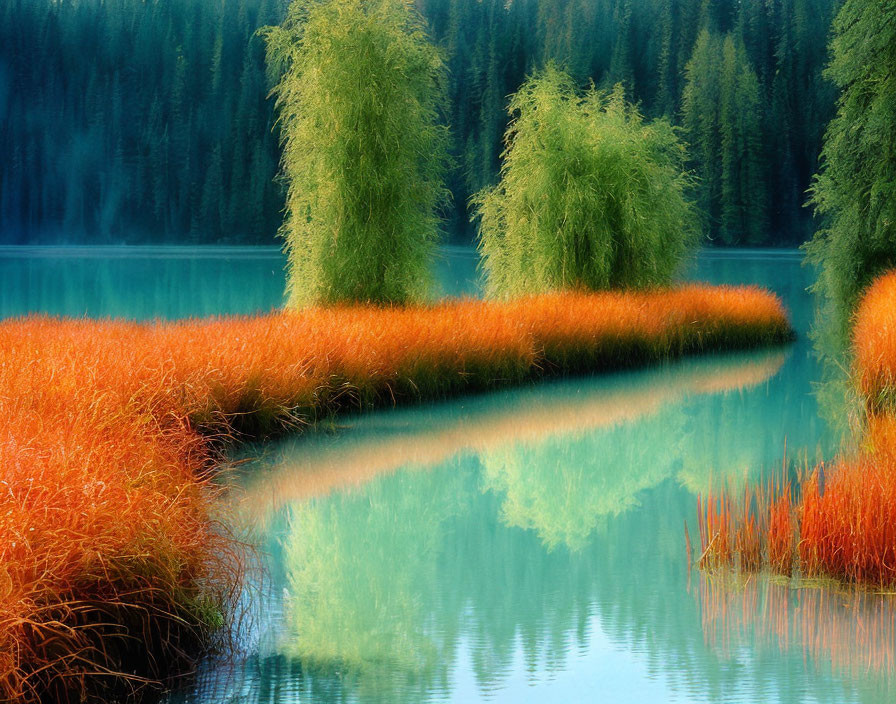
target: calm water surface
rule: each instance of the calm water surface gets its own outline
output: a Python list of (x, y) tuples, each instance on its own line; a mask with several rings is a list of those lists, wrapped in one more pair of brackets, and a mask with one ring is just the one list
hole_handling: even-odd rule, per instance
[[(734, 585), (688, 568), (683, 526), (695, 536), (695, 497), (720, 483), (752, 481), (781, 466), (830, 457), (837, 450), (812, 390), (820, 372), (805, 334), (813, 311), (798, 255), (749, 252), (702, 255), (691, 277), (718, 283), (756, 283), (777, 291), (789, 305), (801, 341), (782, 349), (695, 359), (648, 370), (563, 381), (453, 401), (341, 419), (339, 427), (249, 450), (256, 459), (238, 476), (239, 520), (260, 535), (269, 574), (263, 584), (246, 589), (245, 656), (228, 663), (207, 663), (189, 688), (170, 697), (172, 704), (227, 702), (889, 702), (896, 693), (896, 622), (889, 596), (851, 596), (814, 588), (797, 589), (762, 578)], [(215, 255), (147, 251), (139, 258), (0, 255), (0, 315), (37, 310), (70, 314), (176, 317), (267, 310), (281, 303), (282, 261), (276, 251), (225, 250)], [(438, 270), (445, 292), (474, 292), (474, 256), (459, 249), (447, 253)]]
[[(0, 318), (36, 312), (65, 316), (122, 317), (133, 319), (171, 319), (217, 315), (266, 312), (283, 305), (285, 258), (277, 247), (22, 247), (0, 246)], [(475, 290), (476, 258), (472, 250), (454, 247), (441, 250), (436, 263), (437, 294), (454, 295)]]

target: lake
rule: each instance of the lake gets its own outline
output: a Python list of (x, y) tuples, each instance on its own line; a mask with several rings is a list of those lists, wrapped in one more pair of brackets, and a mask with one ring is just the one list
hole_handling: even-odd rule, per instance
[[(164, 246), (80, 247), (25, 247), (0, 245), (0, 318), (36, 312), (65, 316), (118, 317), (133, 319), (171, 319), (266, 312), (284, 304), (285, 258), (277, 247), (186, 247)], [(436, 264), (436, 295), (458, 295), (477, 291), (476, 256), (472, 248), (446, 247), (439, 252)]]
[[(823, 377), (807, 333), (813, 316), (810, 277), (797, 252), (750, 251), (703, 252), (688, 277), (715, 283), (754, 283), (777, 291), (789, 308), (800, 339), (786, 348), (690, 359), (649, 369), (565, 380), (402, 409), (342, 417), (334, 427), (244, 450), (233, 480), (231, 519), (258, 537), (265, 576), (246, 584), (240, 655), (206, 662), (190, 686), (169, 696), (169, 704), (241, 702), (889, 702), (896, 686), (896, 611), (891, 596), (847, 594), (756, 577), (741, 583), (719, 574), (709, 578), (689, 566), (685, 527), (696, 544), (696, 497), (716, 486), (742, 486), (767, 474), (832, 457), (837, 451), (835, 410), (819, 409), (817, 382)], [(38, 250), (0, 249), (0, 317), (41, 311), (53, 314), (166, 318), (267, 311), (283, 302), (283, 257), (276, 249), (172, 248)], [(442, 293), (476, 295), (476, 256), (470, 249), (444, 249), (436, 272)]]

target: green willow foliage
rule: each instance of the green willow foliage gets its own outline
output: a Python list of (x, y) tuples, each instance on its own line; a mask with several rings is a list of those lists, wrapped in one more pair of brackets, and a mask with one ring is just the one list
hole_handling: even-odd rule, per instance
[(284, 151), (282, 165), (288, 187), (285, 219), (281, 230), (289, 260), (288, 294), (290, 306), (359, 301), (382, 303), (404, 302), (424, 296), (429, 277), (430, 255), (438, 234), (437, 206), (446, 198), (442, 177), (447, 165), (448, 130), (437, 122), (443, 98), (444, 66), (438, 51), (428, 40), (422, 19), (408, 0), (295, 0), (282, 25), (265, 30), (271, 66), (281, 77), (275, 89)]
[(825, 135), (821, 169), (812, 188), (812, 200), (817, 212), (826, 217), (826, 225), (806, 247), (810, 261), (822, 265), (816, 289), (827, 297), (843, 322), (847, 320), (861, 292), (876, 275), (896, 265), (896, 0), (847, 0), (834, 22), (834, 35), (831, 46), (833, 58), (826, 74), (842, 89), (836, 118), (831, 122)]
[(489, 294), (500, 297), (559, 289), (577, 288), (598, 289), (654, 285), (668, 282), (699, 237), (698, 218), (687, 193), (692, 181), (684, 169), (685, 151), (672, 126), (664, 118), (647, 124), (634, 107), (626, 103), (621, 85), (608, 94), (592, 88), (581, 94), (570, 76), (552, 65), (528, 80), (509, 102), (512, 120), (508, 128), (500, 183), (475, 195), (474, 202), (480, 222), (480, 246)]

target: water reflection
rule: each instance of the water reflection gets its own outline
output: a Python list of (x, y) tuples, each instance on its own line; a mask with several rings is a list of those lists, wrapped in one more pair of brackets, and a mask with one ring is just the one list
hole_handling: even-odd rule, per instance
[[(672, 476), (676, 451), (657, 439), (681, 430), (683, 401), (707, 388), (754, 386), (771, 377), (784, 362), (785, 352), (777, 352), (688, 362), (669, 369), (541, 387), (482, 399), (471, 412), (450, 407), (424, 415), (396, 414), (391, 423), (401, 431), (390, 442), (380, 421), (372, 432), (339, 442), (329, 458), (326, 443), (311, 452), (298, 441), (280, 451), (317, 467), (315, 484), (301, 482), (308, 473), (277, 456), (278, 488), (284, 488), (285, 475), (300, 479), (299, 493), (317, 490), (316, 498), (288, 503), (281, 558), (285, 571), (285, 628), (275, 649), (316, 671), (339, 670), (345, 686), (365, 701), (422, 701), (447, 695), (460, 644), (464, 641), (478, 690), (483, 693), (504, 685), (518, 649), (527, 669), (537, 676), (562, 669), (571, 648), (587, 648), (591, 602), (588, 596), (592, 561), (579, 559), (600, 520), (635, 506), (639, 492)], [(349, 476), (367, 481), (353, 491), (331, 493), (321, 475), (342, 481)], [(413, 473), (393, 471), (407, 464), (436, 466), (431, 471)], [(266, 523), (271, 506), (255, 496), (253, 503)], [(280, 506), (284, 492), (271, 492), (267, 476), (258, 482)], [(541, 543), (533, 563), (532, 538)]]
[[(783, 463), (829, 456), (836, 448), (819, 414), (811, 383), (818, 378), (817, 361), (805, 337), (786, 351), (687, 362), (641, 372), (575, 380), (419, 408), (344, 419), (338, 429), (275, 446), (244, 474), (244, 513), (265, 535), (271, 574), (246, 662), (204, 668), (193, 688), (172, 698), (179, 702), (308, 702), (549, 701), (776, 702), (889, 701), (894, 674), (888, 665), (868, 674), (871, 661), (892, 659), (891, 603), (872, 595), (858, 618), (871, 637), (850, 641), (847, 618), (836, 619), (837, 598), (809, 603), (801, 593), (790, 594), (788, 633), (824, 632), (823, 646), (804, 648), (805, 637), (778, 638), (774, 585), (765, 584), (745, 605), (757, 604), (756, 619), (742, 627), (726, 616), (745, 608), (735, 595), (724, 618), (711, 609), (724, 597), (712, 596), (684, 559), (683, 524), (694, 519), (694, 495), (723, 481), (746, 482)], [(700, 260), (697, 275), (717, 282), (769, 284), (786, 298), (799, 332), (807, 331), (813, 306), (803, 291), (807, 277), (797, 262), (758, 256)], [(865, 648), (870, 660), (832, 667), (832, 643), (841, 651)], [(753, 637), (773, 617), (768, 636)]]
[[(762, 425), (752, 419), (769, 413), (802, 452), (817, 441), (784, 407), (790, 384), (777, 373), (796, 361), (779, 352), (689, 361), (669, 368), (549, 385), (430, 408), (352, 419), (340, 433), (285, 443), (264, 459), (244, 489), (247, 509), (266, 527), (275, 587), (263, 606), (270, 619), (258, 650), (238, 672), (207, 671), (187, 700), (412, 702), (478, 699), (576, 701), (597, 685), (619, 689), (614, 701), (640, 701), (652, 690), (661, 701), (715, 700), (736, 683), (740, 701), (754, 701), (764, 684), (744, 682), (703, 637), (699, 608), (688, 594), (681, 527), (692, 511), (693, 497), (686, 487), (706, 479), (692, 469), (726, 457), (731, 440)], [(734, 462), (716, 464), (715, 473), (741, 472), (779, 462), (784, 452), (782, 433), (767, 432), (767, 444), (759, 437), (746, 438)], [(771, 676), (801, 680), (804, 676), (790, 659)], [(843, 685), (830, 676), (818, 690)], [(719, 433), (705, 433), (709, 419)]]
[(799, 584), (760, 578), (743, 580), (733, 576), (717, 574), (708, 576), (702, 574), (693, 592), (700, 605), (702, 627), (708, 644), (724, 658), (758, 670), (764, 659), (791, 652), (802, 653), (804, 661), (815, 671), (826, 671), (866, 680), (875, 695), (891, 689), (891, 679), (896, 673), (896, 612), (893, 595), (884, 595), (858, 590), (842, 591), (836, 584), (806, 582)]
[[(374, 477), (406, 467), (428, 468), (463, 452), (477, 451), (493, 468), (510, 454), (542, 451), (543, 461), (527, 461), (530, 466), (547, 467), (547, 476), (572, 464), (555, 446), (577, 447), (591, 429), (624, 427), (645, 416), (659, 416), (645, 433), (661, 431), (676, 437), (674, 421), (663, 409), (689, 395), (741, 390), (761, 384), (776, 374), (789, 356), (789, 348), (754, 353), (726, 355), (711, 359), (690, 359), (671, 366), (638, 372), (562, 381), (470, 399), (461, 402), (393, 412), (350, 420), (341, 428), (352, 432), (335, 437), (322, 434), (287, 440), (271, 448), (254, 448), (264, 454), (246, 478), (249, 482), (239, 506), (250, 513), (252, 521), (261, 521), (287, 502), (360, 485)], [(633, 438), (632, 442), (604, 442), (608, 447), (645, 446)], [(603, 462), (608, 466), (637, 467), (637, 462)], [(586, 454), (595, 449), (585, 444)]]

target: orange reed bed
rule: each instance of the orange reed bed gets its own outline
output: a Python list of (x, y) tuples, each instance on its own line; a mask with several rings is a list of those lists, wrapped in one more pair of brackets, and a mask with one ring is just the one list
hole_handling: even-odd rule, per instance
[(795, 569), (808, 576), (827, 576), (847, 582), (880, 587), (896, 586), (896, 407), (893, 403), (896, 389), (896, 273), (888, 273), (876, 281), (867, 292), (856, 313), (853, 334), (854, 375), (867, 404), (861, 449), (853, 456), (840, 458), (830, 467), (819, 466), (800, 481), (798, 500), (789, 484), (763, 487), (740, 496), (724, 495), (711, 497), (698, 508), (704, 568), (737, 563), (743, 569), (757, 569), (761, 563), (767, 563), (772, 571), (788, 575)]
[(458, 301), (417, 308), (338, 307), (252, 317), (148, 324), (33, 317), (0, 322), (0, 688), (0, 701), (77, 700), (159, 685), (184, 672), (230, 614), (240, 582), (240, 550), (215, 519), (214, 486), (210, 477), (222, 447), (231, 440), (295, 427), (339, 410), (416, 400), (457, 391), (488, 388), (556, 372), (599, 369), (655, 361), (687, 353), (777, 343), (792, 334), (779, 300), (761, 290), (689, 286), (650, 293), (558, 294), (504, 303)]
[(859, 389), (867, 403), (869, 412), (873, 414), (891, 414), (895, 411), (893, 403), (896, 390), (896, 270), (882, 276), (870, 287), (865, 295), (855, 318), (853, 333), (853, 351)]

